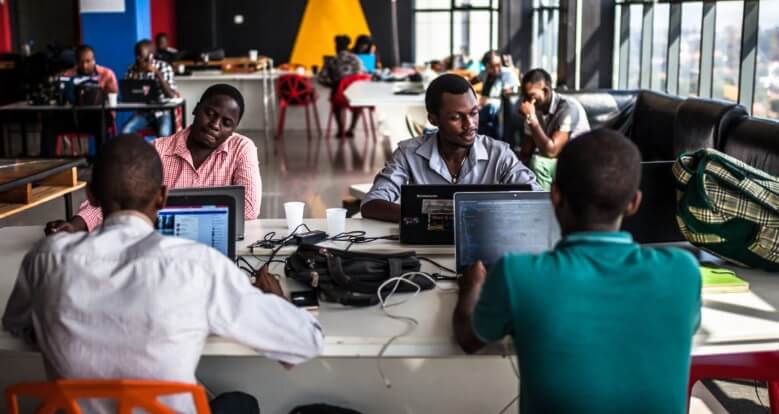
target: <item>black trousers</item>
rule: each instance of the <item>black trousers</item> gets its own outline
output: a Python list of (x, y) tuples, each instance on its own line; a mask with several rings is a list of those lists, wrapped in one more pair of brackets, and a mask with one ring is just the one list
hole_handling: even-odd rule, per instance
[(260, 414), (260, 409), (258, 401), (255, 397), (246, 393), (236, 391), (220, 394), (209, 403), (212, 414)]

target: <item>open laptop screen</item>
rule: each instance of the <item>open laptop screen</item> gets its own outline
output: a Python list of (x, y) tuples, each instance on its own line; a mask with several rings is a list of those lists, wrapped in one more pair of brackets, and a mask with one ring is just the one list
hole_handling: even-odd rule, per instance
[(229, 239), (228, 228), (229, 224), (228, 220), (229, 208), (225, 206), (181, 206), (165, 208), (157, 212), (157, 230), (164, 235), (180, 237), (198, 242), (214, 248), (226, 256), (229, 255), (228, 247)]
[(544, 192), (505, 192), (501, 193), (455, 193), (455, 234), (456, 262), (458, 274), (480, 259), (488, 269), (507, 253), (539, 253), (552, 249), (561, 236), (548, 193)]

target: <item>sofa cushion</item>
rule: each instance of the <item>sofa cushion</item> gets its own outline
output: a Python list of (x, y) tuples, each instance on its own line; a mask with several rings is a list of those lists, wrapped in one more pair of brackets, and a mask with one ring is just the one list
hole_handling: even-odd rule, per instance
[(579, 91), (571, 91), (559, 92), (563, 95), (571, 97), (577, 100), (583, 107), (586, 113), (590, 125), (592, 129), (603, 127), (615, 130), (624, 133), (628, 132), (632, 118), (632, 112), (639, 92), (628, 90), (583, 90)]
[(676, 158), (674, 147), (674, 125), (677, 110), (683, 101), (682, 98), (644, 90), (639, 93), (634, 107), (632, 124), (627, 135), (638, 147), (641, 153), (643, 161), (653, 161), (672, 160)]
[(779, 176), (779, 122), (760, 119), (751, 118), (743, 120), (735, 126), (725, 135), (723, 145), (718, 149), (752, 166), (775, 176)]
[(728, 130), (748, 115), (743, 106), (730, 102), (697, 98), (688, 98), (678, 107), (674, 127), (673, 154), (677, 156), (685, 152), (692, 152), (704, 148), (716, 148), (720, 146)]

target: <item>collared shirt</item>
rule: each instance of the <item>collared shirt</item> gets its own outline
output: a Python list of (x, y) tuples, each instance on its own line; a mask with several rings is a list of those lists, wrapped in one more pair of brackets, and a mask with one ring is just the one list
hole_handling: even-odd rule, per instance
[[(55, 378), (130, 378), (196, 382), (195, 371), (208, 335), (219, 335), (252, 347), (269, 358), (295, 364), (319, 355), (323, 348), (323, 335), (316, 319), (278, 296), (263, 293), (250, 284), (248, 277), (223, 255), (210, 247), (180, 238), (162, 236), (155, 231), (149, 220), (128, 212), (119, 212), (109, 217), (99, 231), (91, 233), (62, 233), (43, 239), (25, 256), (2, 320), (5, 329), (19, 335), (33, 332), (43, 354), (48, 374)], [(180, 411), (187, 412), (187, 401), (165, 400)]]
[[(162, 60), (156, 60), (156, 59), (151, 62), (160, 73), (162, 77), (174, 91), (177, 89), (173, 70), (170, 64)], [(124, 79), (141, 80), (156, 80), (156, 75), (152, 72), (147, 72), (142, 70), (135, 64), (130, 66), (125, 74)], [(160, 101), (165, 101), (167, 98), (160, 87)]]
[[(245, 187), (245, 220), (252, 220), (258, 217), (260, 210), (262, 187), (256, 146), (251, 139), (235, 133), (213, 151), (203, 163), (196, 169), (193, 164), (192, 157), (186, 143), (190, 133), (191, 126), (171, 136), (157, 139), (152, 143), (162, 159), (164, 176), (164, 184), (169, 188), (208, 187), (234, 185), (241, 185)], [(102, 220), (101, 210), (85, 201), (80, 207), (78, 214), (86, 223), (91, 232)]]
[[(438, 133), (434, 131), (430, 134), (400, 142), (391, 159), (377, 175), (371, 189), (364, 199), (363, 204), (376, 199), (399, 203), (401, 186), (407, 184), (453, 184), (453, 179), (438, 149)], [(520, 162), (507, 144), (484, 135), (478, 135), (463, 164), (456, 184), (530, 184), (535, 191), (540, 188), (536, 183), (534, 174)]]
[[(541, 254), (508, 254), (493, 267), (486, 279), (472, 318), (474, 332), (483, 342), (492, 342), (511, 334), (520, 366), (520, 413), (576, 412), (611, 413), (685, 413), (692, 338), (700, 322), (701, 302), (701, 279), (698, 263), (687, 251), (671, 248), (646, 248), (634, 243), (630, 235), (623, 232), (581, 232), (566, 236), (553, 251)], [(578, 378), (574, 387), (570, 385), (571, 372)]]
[[(117, 79), (114, 73), (111, 69), (99, 65), (95, 65), (95, 72), (99, 86), (106, 93), (118, 93), (118, 86)], [(71, 68), (63, 73), (63, 76), (68, 77), (73, 77), (79, 75), (77, 68)]]
[[(550, 137), (556, 132), (569, 132), (572, 139), (590, 130), (590, 126), (584, 108), (575, 98), (552, 92), (552, 97), (548, 113), (537, 113), (538, 122), (545, 134)], [(531, 132), (529, 127), (526, 123), (524, 129), (525, 136), (530, 136)]]

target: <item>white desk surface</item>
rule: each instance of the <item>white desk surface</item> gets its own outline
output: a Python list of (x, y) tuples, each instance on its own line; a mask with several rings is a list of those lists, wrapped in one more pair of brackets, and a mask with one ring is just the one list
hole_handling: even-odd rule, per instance
[(345, 96), (349, 99), (350, 105), (355, 106), (386, 106), (390, 105), (409, 106), (420, 106), (424, 107), (424, 94), (414, 95), (397, 95), (393, 93), (395, 87), (400, 83), (392, 82), (358, 81), (350, 85), (344, 92)]
[[(779, 275), (757, 271), (738, 269), (737, 273), (751, 283), (751, 292), (705, 295), (701, 328), (695, 337), (694, 354), (701, 354), (774, 350), (779, 347)], [(323, 303), (318, 315), (326, 334), (324, 357), (344, 357), (353, 358), (374, 357), (389, 338), (404, 331), (407, 327), (406, 323), (389, 319), (376, 307), (364, 308), (349, 308)], [(423, 293), (404, 304), (391, 308), (393, 313), (415, 317), (420, 323), (410, 336), (399, 339), (387, 351), (386, 356), (414, 358), (462, 356), (461, 352), (453, 340), (450, 327), (452, 310), (456, 298), (455, 294), (434, 290)], [(17, 272), (24, 254), (43, 235), (41, 226), (7, 227), (0, 230), (0, 309), (4, 309), (16, 278)], [(204, 350), (204, 355), (257, 355), (253, 350), (223, 338), (210, 337)], [(0, 332), (0, 353), (35, 352), (34, 348), (5, 332)], [(452, 255), (443, 255), (436, 258), (446, 265), (452, 265)], [(489, 348), (486, 354), (501, 354), (502, 346)], [(278, 227), (271, 223), (263, 227), (270, 229)], [(425, 263), (422, 268), (430, 269)], [(256, 228), (262, 227), (263, 221)]]
[(370, 190), (372, 186), (372, 183), (366, 183), (364, 184), (354, 184), (349, 187), (349, 195), (355, 198), (359, 199), (363, 199), (367, 194)]
[[(253, 253), (246, 247), (259, 240), (263, 239), (266, 234), (272, 231), (277, 233), (273, 238), (281, 238), (289, 234), (285, 219), (263, 219), (245, 222), (244, 240), (236, 243), (236, 255), (241, 256), (267, 256), (271, 253), (272, 249), (255, 248)], [(350, 250), (362, 252), (389, 253), (400, 251), (413, 251), (421, 255), (441, 255), (454, 256), (454, 249), (453, 245), (401, 245), (398, 241), (378, 240), (368, 243), (352, 245)], [(399, 224), (359, 218), (351, 218), (346, 220), (345, 231), (364, 231), (366, 237), (373, 237), (393, 235), (399, 236)], [(327, 231), (326, 219), (305, 219), (304, 223), (312, 230), (320, 230)], [(349, 245), (345, 242), (324, 242), (319, 245), (344, 249)], [(288, 246), (281, 249), (278, 254), (285, 257), (295, 251), (296, 246)]]

